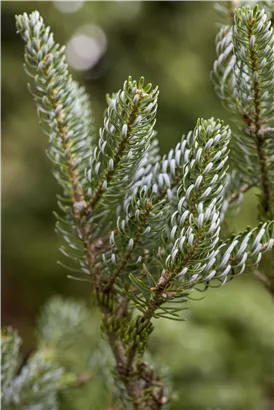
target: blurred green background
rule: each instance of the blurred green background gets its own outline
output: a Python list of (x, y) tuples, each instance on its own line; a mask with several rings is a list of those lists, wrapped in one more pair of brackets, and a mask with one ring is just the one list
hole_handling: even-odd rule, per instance
[[(143, 75), (147, 81), (160, 85), (160, 95), (157, 127), (162, 154), (172, 147), (182, 135), (194, 127), (197, 117), (219, 117), (230, 123), (229, 116), (222, 107), (214, 92), (209, 76), (215, 55), (214, 41), (218, 28), (218, 17), (211, 2), (136, 2), (117, 1), (109, 2), (8, 2), (2, 1), (2, 37), (2, 325), (10, 324), (19, 330), (26, 350), (35, 344), (34, 325), (39, 310), (51, 295), (59, 294), (85, 299), (90, 306), (91, 290), (87, 284), (68, 280), (66, 270), (55, 263), (60, 257), (58, 250), (59, 243), (54, 231), (55, 222), (52, 211), (57, 209), (55, 196), (59, 189), (51, 173), (51, 166), (45, 155), (47, 140), (39, 127), (34, 103), (27, 89), (27, 78), (23, 68), (23, 44), (16, 32), (13, 15), (38, 10), (52, 29), (58, 42), (67, 45), (67, 56), (74, 77), (86, 87), (91, 97), (97, 129), (101, 126), (106, 93), (117, 91), (129, 74), (137, 79)], [(248, 274), (221, 289), (207, 291), (204, 300), (190, 302), (190, 311), (186, 314), (188, 321), (179, 324), (165, 321), (155, 323), (156, 327), (150, 348), (158, 361), (168, 367), (177, 397), (171, 409), (195, 409), (264, 410), (273, 409), (273, 310), (269, 294), (252, 276)], [(107, 409), (102, 390), (95, 384), (96, 388), (85, 388), (86, 396), (81, 394), (81, 402), (65, 407), (75, 409)], [(236, 231), (248, 224), (255, 224), (257, 213), (256, 195), (251, 191), (245, 199), (241, 213), (232, 223)], [(90, 321), (94, 344), (100, 340), (98, 320)], [(85, 398), (92, 393), (94, 402)]]

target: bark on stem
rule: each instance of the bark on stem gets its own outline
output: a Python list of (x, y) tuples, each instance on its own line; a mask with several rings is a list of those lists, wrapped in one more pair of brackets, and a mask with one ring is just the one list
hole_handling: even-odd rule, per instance
[[(266, 153), (267, 145), (267, 140), (266, 135), (261, 132), (263, 125), (261, 121), (261, 113), (260, 90), (260, 86), (258, 76), (258, 71), (259, 63), (256, 49), (257, 48), (253, 47), (250, 52), (252, 71), (252, 79), (254, 92), (253, 96), (253, 100), (255, 111), (254, 121), (255, 131), (256, 144), (259, 160), (259, 164), (261, 176), (262, 198), (262, 204), (264, 211), (265, 215), (272, 214), (271, 203), (271, 193), (269, 173), (269, 168), (268, 161)], [(255, 20), (252, 20), (249, 25), (249, 41), (253, 33), (253, 27), (255, 23)]]
[[(111, 311), (102, 303), (98, 299), (98, 305), (103, 317), (103, 322), (105, 325), (105, 330), (108, 340), (111, 349), (116, 362), (116, 368), (119, 379), (124, 385), (132, 404), (134, 410), (157, 410), (161, 409), (162, 405), (166, 403), (167, 399), (164, 395), (164, 387), (157, 377), (155, 378), (152, 371), (147, 363), (141, 362), (136, 357), (136, 350), (134, 349), (127, 351), (120, 338), (116, 331), (110, 331), (107, 323), (115, 317), (115, 314)], [(122, 298), (120, 305), (116, 314), (116, 318), (118, 317), (120, 311), (123, 311), (123, 315), (128, 315), (128, 311), (125, 307), (125, 302)], [(146, 390), (152, 387), (154, 387), (148, 397)], [(142, 372), (139, 370), (142, 364)]]

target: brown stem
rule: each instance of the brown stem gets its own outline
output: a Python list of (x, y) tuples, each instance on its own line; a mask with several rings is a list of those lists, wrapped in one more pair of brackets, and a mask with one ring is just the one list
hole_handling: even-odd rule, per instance
[(118, 310), (116, 316), (117, 319), (121, 319), (122, 317), (127, 316), (128, 313), (129, 299), (128, 297), (122, 297), (120, 302)]
[[(144, 373), (139, 371), (140, 363), (136, 358), (136, 350), (134, 349), (128, 352), (117, 332), (110, 329), (108, 325), (114, 317), (118, 318), (123, 315), (128, 316), (127, 303), (123, 297), (116, 314), (98, 300), (98, 305), (103, 317), (103, 321), (105, 325), (105, 331), (116, 362), (116, 368), (119, 379), (124, 385), (128, 395), (132, 403), (134, 410), (145, 410), (149, 409), (154, 410), (161, 409), (162, 405), (167, 402), (167, 398), (164, 395), (164, 387), (162, 383), (160, 383), (158, 378), (152, 377), (149, 379), (142, 374)], [(145, 374), (153, 374), (148, 364), (145, 364)], [(144, 386), (144, 381), (146, 382)]]
[(269, 292), (274, 299), (274, 278), (272, 278), (268, 277), (258, 270), (255, 270), (254, 273), (257, 278), (263, 283), (265, 287)]
[[(262, 204), (264, 211), (265, 215), (271, 214), (271, 193), (269, 173), (269, 166), (267, 157), (266, 153), (267, 147), (267, 139), (265, 135), (261, 131), (262, 127), (261, 116), (260, 91), (260, 86), (258, 78), (258, 73), (259, 63), (256, 48), (252, 47), (250, 52), (252, 71), (252, 79), (254, 92), (253, 99), (255, 109), (255, 113), (254, 122), (256, 143), (259, 160), (260, 171), (261, 175), (262, 197)], [(249, 36), (249, 41), (253, 33), (253, 26), (256, 20), (254, 18), (250, 23), (248, 32)]]
[(244, 184), (238, 191), (234, 193), (226, 199), (229, 204), (230, 204), (239, 198), (240, 194), (242, 194), (246, 192), (251, 189), (251, 188), (255, 186), (255, 184)]
[(270, 127), (263, 127), (259, 130), (258, 135), (263, 137), (266, 138), (270, 138), (274, 136), (274, 128)]
[[(73, 195), (72, 199), (74, 204), (79, 203), (85, 203), (83, 194), (79, 179), (78, 171), (75, 168), (75, 162), (71, 150), (71, 142), (68, 138), (68, 131), (67, 127), (64, 123), (64, 116), (62, 110), (61, 110), (56, 117), (58, 134), (60, 135), (63, 146), (63, 150), (68, 152), (68, 171), (73, 188)], [(55, 112), (56, 112), (58, 105), (54, 99), (55, 91), (53, 90), (49, 97), (49, 100)], [(77, 221), (80, 217), (80, 209), (77, 207), (73, 207), (74, 216)], [(47, 73), (44, 75), (47, 76)]]
[(261, 281), (268, 287), (270, 287), (270, 281), (263, 273), (256, 269), (255, 271), (254, 269), (254, 273), (257, 278)]
[(160, 278), (157, 283), (155, 287), (151, 288), (152, 291), (156, 291), (145, 313), (144, 314), (144, 318), (149, 318), (150, 319), (153, 317), (154, 313), (159, 307), (162, 304), (166, 302), (166, 298), (167, 296), (165, 292), (172, 279), (174, 278), (174, 274), (178, 273), (184, 268), (195, 253), (200, 242), (201, 239), (199, 235), (195, 241), (193, 245), (182, 261), (179, 266), (174, 273), (170, 273), (166, 271)]

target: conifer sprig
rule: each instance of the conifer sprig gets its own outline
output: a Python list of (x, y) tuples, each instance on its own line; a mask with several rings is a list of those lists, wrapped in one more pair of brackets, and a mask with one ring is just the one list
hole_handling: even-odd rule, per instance
[[(178, 190), (178, 209), (172, 217), (173, 222), (173, 226), (170, 234), (170, 238), (173, 245), (170, 255), (166, 258), (166, 268), (183, 279), (188, 277), (187, 272), (189, 269), (192, 273), (194, 268), (195, 275), (191, 274), (191, 281), (200, 272), (207, 272), (207, 265), (211, 260), (216, 242), (219, 238), (220, 222), (219, 217), (219, 213), (226, 174), (226, 164), (228, 157), (228, 145), (230, 138), (230, 130), (220, 122), (212, 120), (207, 121), (199, 120), (193, 133), (192, 142), (187, 164), (184, 167), (184, 177), (181, 185)], [(203, 253), (204, 258), (200, 258)], [(195, 259), (199, 259), (199, 264)], [(205, 248), (208, 243), (208, 249)]]
[(138, 83), (130, 77), (124, 84), (123, 89), (109, 97), (109, 106), (106, 112), (104, 120), (104, 126), (100, 131), (100, 136), (98, 147), (94, 150), (90, 159), (91, 167), (88, 171), (87, 175), (92, 187), (90, 206), (92, 211), (102, 197), (107, 198), (112, 202), (119, 202), (124, 195), (125, 190), (129, 188), (132, 183), (133, 177), (144, 153), (147, 149), (154, 132), (155, 119), (157, 108), (158, 88), (151, 91), (151, 83), (144, 87), (144, 80), (142, 77)]
[(26, 13), (16, 17), (16, 23), (17, 29), (25, 42), (25, 68), (27, 73), (32, 79), (32, 83), (29, 87), (36, 103), (38, 115), (42, 126), (49, 139), (49, 147), (47, 153), (53, 164), (53, 173), (63, 189), (63, 195), (58, 197), (58, 205), (64, 216), (56, 215), (57, 219), (56, 229), (63, 237), (66, 245), (61, 248), (62, 252), (80, 265), (80, 272), (86, 270), (87, 261), (83, 254), (84, 248), (88, 249), (86, 237), (84, 243), (78, 239), (87, 236), (81, 226), (81, 215), (86, 206), (86, 200), (88, 189), (88, 183), (85, 174), (94, 144), (93, 118), (89, 100), (83, 87), (81, 87), (74, 81), (69, 73), (65, 58), (65, 48), (56, 43), (49, 27), (46, 27), (38, 12), (33, 12), (29, 17)]
[(57, 392), (71, 384), (71, 380), (64, 378), (64, 372), (62, 368), (46, 357), (44, 353), (38, 352), (31, 356), (20, 370), (19, 357), (19, 349), (21, 340), (15, 331), (10, 328), (2, 330), (1, 338), (1, 356), (2, 360), (1, 375), (1, 386), (2, 388), (1, 401), (3, 408), (11, 410), (17, 408), (29, 410), (33, 409), (50, 410), (58, 410)]
[[(274, 46), (273, 19), (269, 21), (273, 16), (273, 2), (260, 2), (265, 9), (260, 9), (258, 5), (242, 7), (236, 10), (232, 27), (228, 26), (222, 26), (220, 31), (216, 38), (216, 47), (217, 59), (214, 64), (212, 76), (217, 94), (221, 99), (228, 110), (232, 112), (236, 128), (233, 134), (231, 147), (232, 151), (233, 168), (227, 190), (227, 197), (223, 206), (222, 219), (231, 202), (236, 205), (236, 211), (245, 191), (257, 186), (260, 190), (260, 219), (274, 219), (274, 142), (274, 107), (273, 103), (274, 87), (273, 79), (274, 73)], [(237, 184), (239, 188), (232, 192), (231, 188), (237, 188)], [(237, 175), (236, 180), (233, 175)]]
[(10, 328), (1, 331), (1, 387), (3, 391), (7, 388), (9, 384), (16, 374), (18, 366), (19, 352), (21, 341), (16, 331), (15, 331)]
[[(64, 196), (74, 204), (81, 204), (85, 198), (83, 183), (83, 174), (85, 163), (90, 156), (93, 143), (92, 126), (93, 122), (89, 103), (84, 91), (72, 78), (68, 71), (68, 67), (65, 61), (65, 47), (61, 47), (55, 43), (53, 35), (43, 21), (38, 12), (33, 12), (29, 17), (26, 13), (16, 17), (17, 29), (26, 43), (25, 50), (26, 71), (33, 80), (35, 91), (32, 91), (42, 125), (46, 126), (46, 132), (49, 137), (50, 148), (49, 146), (48, 154), (54, 165), (54, 174), (64, 190)], [(75, 205), (74, 210), (75, 216), (79, 217), (79, 209)]]
[(260, 10), (257, 6), (253, 8), (247, 7), (242, 7), (235, 12), (235, 21), (233, 27), (226, 26), (222, 27), (216, 39), (217, 60), (215, 61), (212, 75), (217, 93), (227, 108), (235, 114), (237, 130), (234, 136), (234, 143), (233, 153), (235, 160), (235, 166), (240, 172), (247, 184), (259, 186), (261, 190), (261, 209), (266, 218), (273, 217), (274, 168), (273, 161), (274, 148), (273, 139), (274, 110), (273, 101), (274, 87), (273, 83), (274, 51), (274, 39), (273, 30), (265, 10)]

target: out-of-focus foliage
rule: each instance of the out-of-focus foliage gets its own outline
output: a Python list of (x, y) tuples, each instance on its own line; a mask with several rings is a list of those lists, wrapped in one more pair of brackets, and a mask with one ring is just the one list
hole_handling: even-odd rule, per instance
[[(207, 300), (190, 302), (190, 309), (185, 315), (187, 321), (181, 323), (166, 320), (161, 327), (155, 319), (155, 329), (148, 350), (153, 353), (156, 368), (160, 367), (163, 374), (173, 381), (171, 400), (171, 409), (201, 410), (211, 408), (245, 410), (271, 409), (272, 397), (272, 364), (269, 358), (274, 354), (273, 345), (273, 330), (270, 325), (272, 318), (272, 301), (265, 298), (264, 290), (251, 283), (245, 285), (243, 280), (239, 280), (217, 291), (209, 290)], [(60, 380), (56, 387), (60, 391), (59, 398), (61, 410), (97, 409), (108, 410), (115, 399), (113, 381), (109, 371), (114, 364), (107, 342), (101, 340), (99, 325), (99, 317), (82, 302), (53, 296), (42, 310), (37, 321), (37, 352), (31, 356), (17, 380), (14, 377), (22, 360), (16, 360), (16, 364), (8, 370), (4, 363), (12, 363), (8, 355), (15, 358), (18, 353), (20, 338), (10, 330), (2, 335), (2, 380), (3, 391), (9, 392), (8, 384), (12, 382), (24, 388), (28, 379), (21, 383), (27, 375), (26, 371), (29, 366), (35, 370), (37, 365), (45, 362), (54, 376), (58, 373)], [(43, 404), (43, 393), (47, 396), (52, 387), (49, 385), (38, 397)], [(26, 410), (32, 396), (26, 393)], [(57, 362), (64, 370), (55, 370)], [(92, 317), (92, 326), (88, 326), (87, 320)], [(5, 396), (3, 402), (5, 409), (14, 408), (4, 404)], [(166, 367), (162, 369), (162, 363), (166, 363)], [(43, 361), (38, 363), (37, 356)], [(69, 390), (63, 388), (70, 385)]]
[[(185, 315), (187, 321), (182, 323), (167, 321), (161, 326), (158, 320), (154, 320), (155, 330), (148, 350), (153, 353), (155, 365), (161, 367), (166, 363), (166, 368), (162, 369), (173, 382), (171, 410), (216, 408), (238, 410), (247, 409), (253, 410), (271, 408), (272, 363), (268, 359), (274, 354), (273, 343), (273, 330), (270, 325), (272, 318), (272, 309), (271, 300), (265, 298), (264, 290), (251, 283), (245, 284), (246, 292), (242, 294), (243, 280), (238, 280), (218, 291), (210, 290), (206, 299), (190, 302), (190, 309)], [(78, 333), (82, 342), (80, 350), (80, 340), (71, 346), (70, 350), (57, 349), (56, 357), (67, 370), (78, 373), (90, 373), (94, 376), (86, 385), (62, 395), (62, 408), (76, 410), (83, 408), (90, 410), (94, 408), (107, 409), (107, 402), (111, 403), (113, 388), (109, 370), (113, 364), (108, 345), (100, 341), (99, 318), (93, 316), (94, 325), (88, 336), (85, 321), (80, 322)], [(63, 316), (69, 312), (72, 306), (81, 313), (82, 317), (91, 313), (80, 304), (54, 297), (46, 306), (38, 323), (40, 327), (47, 322), (52, 323), (52, 315), (57, 318), (62, 306)], [(80, 357), (79, 350), (87, 361), (76, 360), (72, 363), (71, 357)], [(66, 337), (72, 330), (67, 321), (67, 330), (62, 334)], [(52, 341), (57, 331), (52, 330)]]
[(14, 410), (19, 408), (23, 410), (53, 410), (58, 409), (57, 392), (68, 385), (69, 378), (64, 377), (63, 370), (57, 363), (52, 361), (42, 352), (38, 351), (27, 360), (20, 368), (19, 355), (19, 346), (21, 341), (17, 333), (10, 328), (2, 330), (1, 339), (1, 362), (2, 366), (1, 377), (1, 383), (2, 391), (1, 400), (2, 408), (6, 410)]

